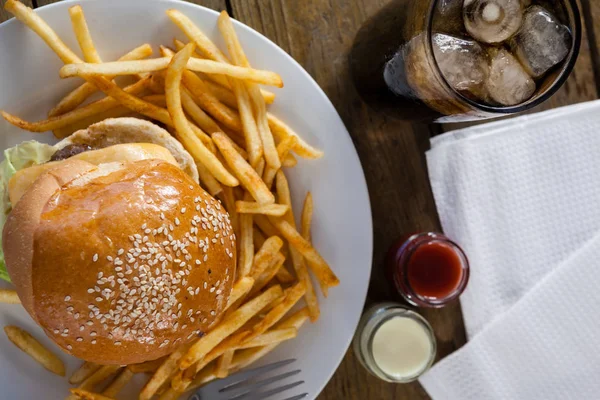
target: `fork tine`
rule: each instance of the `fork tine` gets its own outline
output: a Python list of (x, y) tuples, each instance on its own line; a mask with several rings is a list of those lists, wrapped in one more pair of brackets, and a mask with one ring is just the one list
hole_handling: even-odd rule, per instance
[(246, 395), (237, 398), (234, 400), (261, 400), (288, 390), (300, 385), (304, 383), (304, 381), (299, 381), (289, 384), (270, 390), (263, 392)]
[(244, 382), (236, 384), (220, 390), (220, 392), (225, 394), (229, 399), (233, 399), (239, 397), (250, 394), (259, 388), (295, 375), (301, 372), (301, 370), (296, 370), (289, 372), (285, 373), (249, 384), (247, 384)]
[(234, 385), (248, 380), (253, 377), (270, 371), (287, 365), (297, 360), (295, 359), (289, 359), (278, 362), (266, 365), (262, 367), (256, 368), (246, 371), (238, 373), (232, 375), (227, 378), (217, 381), (222, 387), (221, 391), (229, 387)]
[(308, 396), (308, 393), (305, 393), (285, 399), (283, 400), (300, 400)]

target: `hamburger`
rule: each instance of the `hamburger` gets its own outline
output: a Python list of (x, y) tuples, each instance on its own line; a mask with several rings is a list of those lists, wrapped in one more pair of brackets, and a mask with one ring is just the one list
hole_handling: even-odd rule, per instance
[(66, 352), (84, 360), (102, 364), (133, 364), (159, 358), (200, 336), (219, 319), (227, 303), (235, 272), (235, 237), (227, 213), (222, 206), (199, 186), (197, 167), (188, 152), (163, 129), (149, 122), (133, 118), (108, 119), (76, 133), (54, 146), (28, 143), (7, 153), (1, 171), (5, 217), (2, 244), (7, 278), (12, 281), (26, 310), (52, 340)]

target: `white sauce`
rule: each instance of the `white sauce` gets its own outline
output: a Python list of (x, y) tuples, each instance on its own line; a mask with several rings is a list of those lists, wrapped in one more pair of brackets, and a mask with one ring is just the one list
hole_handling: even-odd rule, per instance
[(412, 319), (404, 317), (393, 317), (382, 324), (374, 334), (372, 345), (373, 355), (374, 360), (378, 367), (389, 376), (398, 379), (402, 379), (412, 377), (421, 374), (427, 366), (431, 356), (432, 348), (432, 344), (429, 335), (422, 325), (416, 321)]

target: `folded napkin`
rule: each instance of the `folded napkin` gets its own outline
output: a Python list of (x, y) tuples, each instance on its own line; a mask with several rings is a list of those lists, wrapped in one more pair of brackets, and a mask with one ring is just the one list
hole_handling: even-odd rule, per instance
[(471, 263), (471, 275), (468, 288), (460, 299), (468, 337), (472, 338), (486, 325), (511, 307), (539, 281), (600, 230), (600, 114), (600, 102), (596, 101), (452, 132), (434, 139), (427, 158), (431, 184), (444, 232), (463, 247)]
[(440, 362), (420, 380), (433, 399), (460, 400), (593, 400), (600, 398), (600, 380), (597, 375), (600, 370), (600, 320), (595, 314), (594, 309), (600, 302), (600, 268), (600, 234), (580, 251), (564, 262), (530, 291), (512, 308), (489, 325), (463, 348)]
[(552, 399), (600, 399), (600, 381), (593, 374), (600, 370), (600, 321), (590, 312), (600, 299), (600, 207), (600, 102), (593, 102), (452, 132), (435, 139), (427, 158), (432, 188), (445, 233), (463, 246), (471, 264), (471, 281), (460, 301), (470, 343), (435, 366), (420, 381), (434, 399), (461, 400)]

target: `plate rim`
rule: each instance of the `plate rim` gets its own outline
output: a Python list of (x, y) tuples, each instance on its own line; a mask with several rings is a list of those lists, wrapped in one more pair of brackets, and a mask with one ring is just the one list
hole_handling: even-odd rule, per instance
[[(232, 17), (233, 24), (237, 28), (257, 36), (263, 41), (270, 45), (288, 61), (292, 63), (310, 83), (316, 91), (323, 99), (329, 108), (329, 112), (333, 114), (345, 131), (345, 135), (338, 135), (341, 140), (347, 141), (353, 151), (349, 154), (359, 164), (361, 173), (353, 178), (359, 183), (362, 190), (360, 190), (368, 207), (367, 214), (368, 218), (367, 240), (363, 242), (365, 246), (365, 252), (371, 261), (368, 265), (367, 282), (370, 282), (373, 270), (374, 237), (372, 208), (369, 189), (364, 169), (351, 135), (343, 120), (332, 102), (325, 92), (308, 71), (295, 59), (272, 40), (257, 30)], [(353, 339), (353, 334), (344, 343), (344, 351), (339, 358), (335, 360), (335, 368), (327, 373), (327, 377), (322, 384), (314, 385), (317, 389), (316, 397), (319, 396), (338, 370), (349, 349)], [(210, 8), (184, 0), (143, 0), (148, 2), (172, 4), (174, 8), (182, 7), (197, 8), (212, 15), (216, 19), (220, 13)], [(103, 1), (101, 0), (62, 0), (57, 2), (34, 8), (33, 11), (55, 8), (67, 8), (74, 4), (82, 4)], [(368, 296), (369, 284), (367, 283), (364, 290), (360, 295), (362, 299), (361, 310), (354, 324), (353, 331), (355, 332), (360, 320)], [(13, 17), (0, 24), (0, 38), (3, 29), (12, 24), (19, 24), (17, 18)]]

